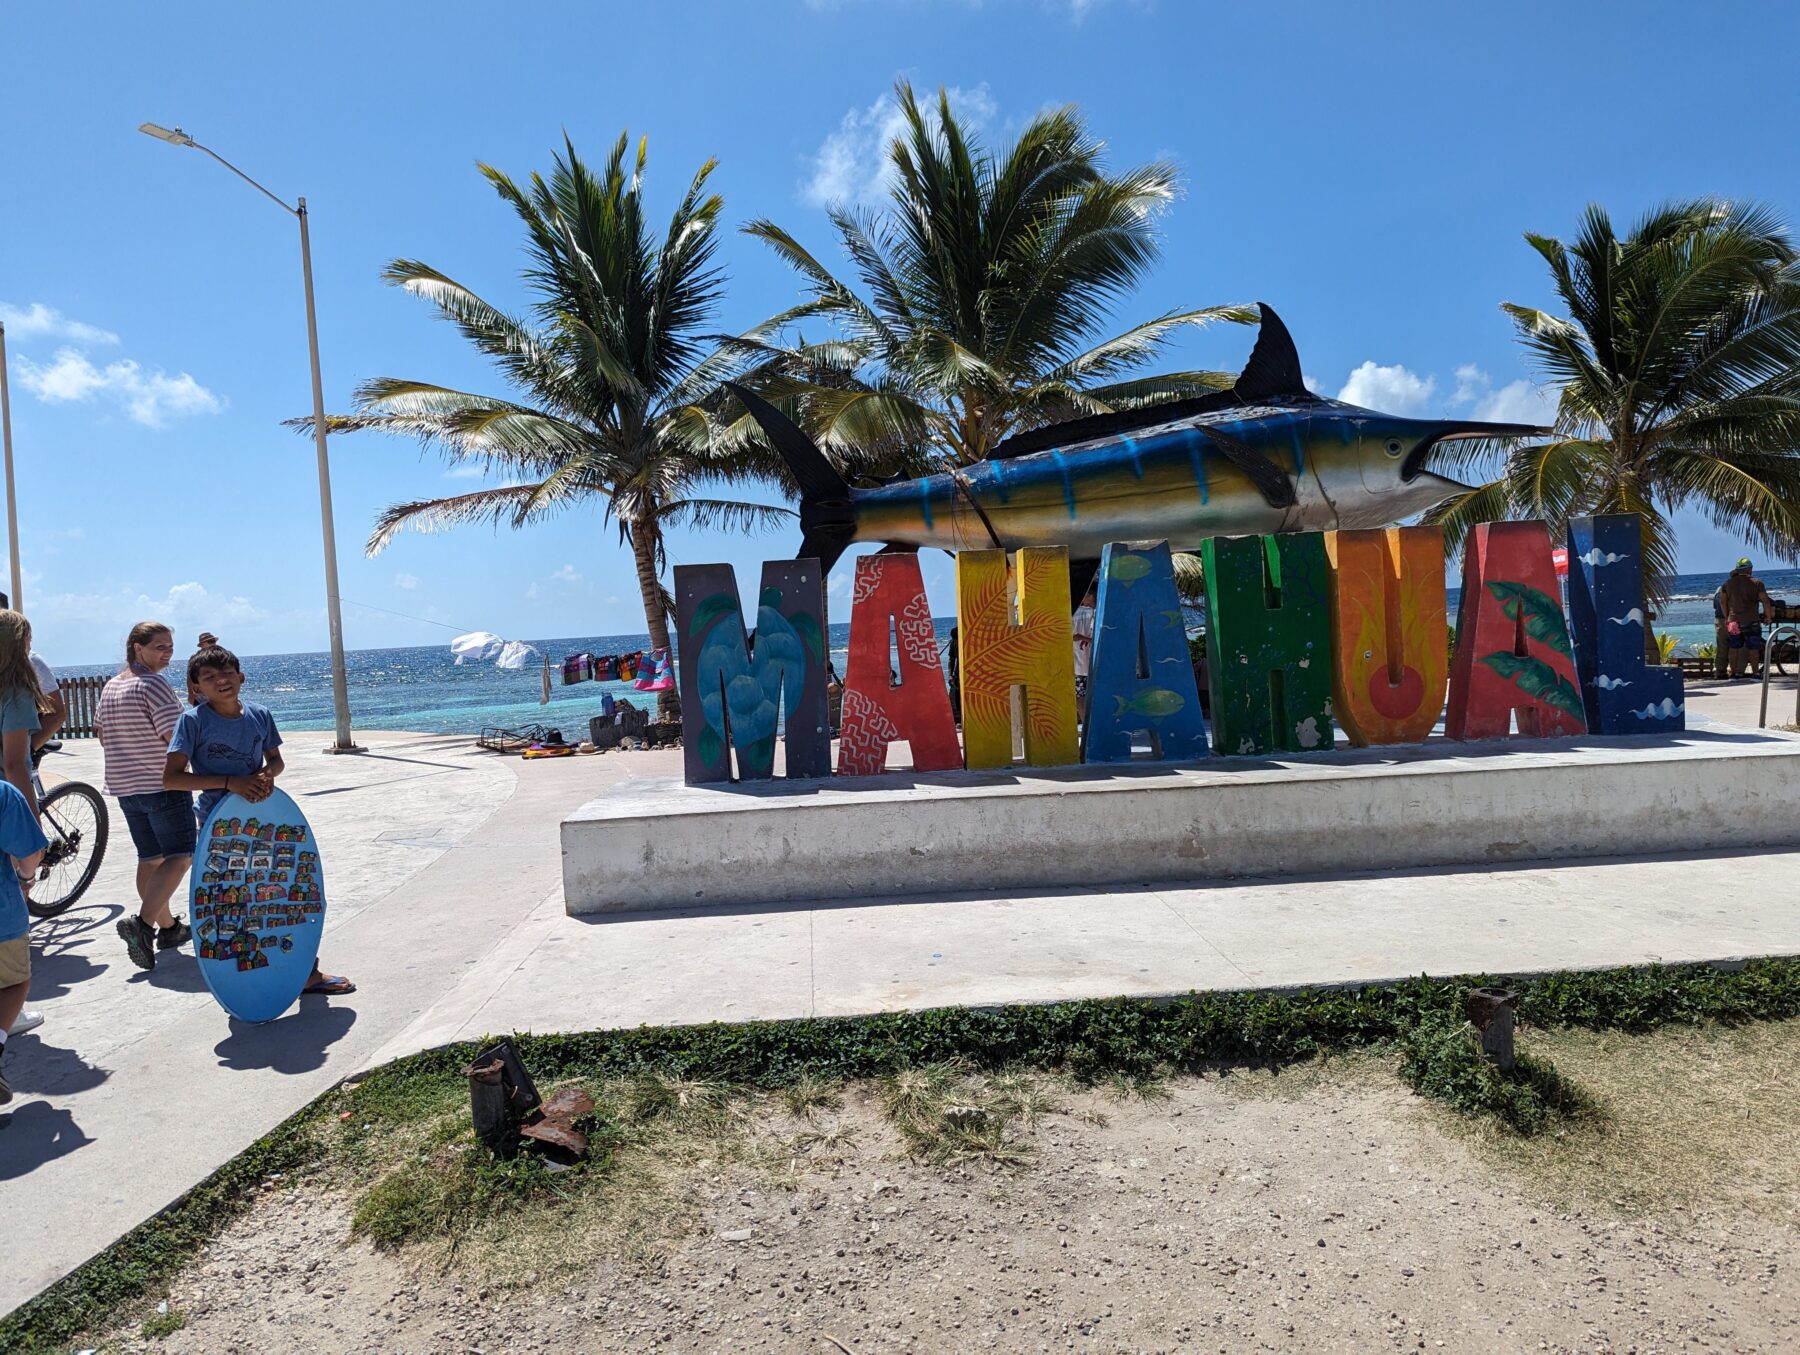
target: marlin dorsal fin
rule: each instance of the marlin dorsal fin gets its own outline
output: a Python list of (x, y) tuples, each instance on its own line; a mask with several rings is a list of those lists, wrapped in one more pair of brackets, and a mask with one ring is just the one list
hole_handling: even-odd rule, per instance
[(1259, 336), (1247, 363), (1234, 385), (1234, 394), (1246, 401), (1278, 396), (1303, 395), (1307, 393), (1296, 348), (1287, 328), (1271, 306), (1258, 302), (1261, 319)]

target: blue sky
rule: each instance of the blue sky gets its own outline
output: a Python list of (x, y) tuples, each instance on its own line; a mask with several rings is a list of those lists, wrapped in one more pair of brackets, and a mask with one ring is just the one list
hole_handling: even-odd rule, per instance
[[(1265, 299), (1282, 311), (1320, 388), (1397, 412), (1519, 413), (1533, 405), (1528, 369), (1497, 303), (1553, 301), (1523, 230), (1567, 235), (1589, 200), (1626, 219), (1662, 198), (1708, 193), (1757, 198), (1800, 220), (1792, 151), (1800, 97), (1792, 77), (1800, 12), (1789, 4), (1687, 5), (1193, 5), (1164, 0), (766, 0), (753, 4), (154, 6), (10, 6), (0, 21), (0, 117), (14, 132), (0, 156), (0, 305), (7, 308), (26, 596), (41, 651), (60, 664), (106, 660), (141, 615), (216, 631), (246, 653), (322, 649), (326, 630), (311, 443), (278, 425), (310, 407), (296, 234), (291, 219), (201, 155), (137, 135), (140, 121), (179, 124), (285, 196), (311, 204), (327, 406), (341, 411), (359, 379), (386, 373), (499, 392), (495, 378), (425, 306), (377, 280), (388, 258), (421, 257), (511, 309), (521, 304), (514, 220), (474, 171), (479, 158), (520, 175), (547, 167), (564, 128), (596, 160), (624, 126), (649, 136), (652, 192), (664, 212), (707, 155), (732, 226), (765, 214), (829, 251), (823, 200), (879, 192), (878, 148), (895, 77), (951, 89), (995, 141), (1046, 105), (1079, 103), (1119, 166), (1164, 157), (1182, 166), (1185, 192), (1162, 222), (1167, 259), (1120, 322), (1178, 306)], [(575, 513), (521, 533), (480, 528), (402, 539), (371, 561), (359, 546), (386, 503), (471, 487), (410, 444), (366, 434), (334, 440), (332, 457), (347, 635), (352, 647), (436, 643), (452, 632), (392, 612), (524, 638), (641, 630), (629, 559), (596, 514)], [(733, 233), (722, 253), (732, 281), (717, 328), (739, 329), (792, 302), (795, 280), (765, 248)], [(793, 532), (748, 539), (676, 537), (677, 561), (732, 560), (747, 586), (759, 560), (792, 554)], [(1168, 359), (1236, 370), (1253, 335), (1232, 326), (1197, 336)], [(1684, 516), (1681, 568), (1721, 568), (1741, 545)], [(926, 555), (938, 610), (950, 610), (948, 557)]]

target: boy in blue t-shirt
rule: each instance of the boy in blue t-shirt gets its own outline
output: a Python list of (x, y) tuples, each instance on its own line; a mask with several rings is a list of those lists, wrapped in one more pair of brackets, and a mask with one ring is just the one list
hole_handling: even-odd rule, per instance
[(8, 781), (0, 780), (0, 849), (10, 857), (9, 869), (0, 874), (0, 1105), (11, 1101), (13, 1094), (3, 1072), (8, 1030), (20, 1017), (30, 987), (29, 914), (19, 882), (32, 879), (47, 841), (24, 795)]
[[(267, 799), (285, 766), (280, 750), (282, 740), (271, 713), (262, 706), (240, 700), (245, 679), (237, 656), (216, 644), (195, 653), (188, 662), (187, 686), (203, 700), (180, 716), (172, 737), (164, 775), (165, 789), (200, 791), (195, 811), (202, 827), (213, 809), (225, 796), (235, 792), (254, 804)], [(316, 964), (304, 990), (305, 994), (344, 995), (356, 990), (346, 977), (323, 974)]]

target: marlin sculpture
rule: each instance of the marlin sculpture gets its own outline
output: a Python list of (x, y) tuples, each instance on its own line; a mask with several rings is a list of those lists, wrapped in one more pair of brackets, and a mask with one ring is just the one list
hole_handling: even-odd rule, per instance
[(806, 435), (781, 412), (746, 389), (731, 386), (791, 469), (801, 490), (802, 557), (818, 558), (826, 571), (853, 542), (880, 542), (900, 551), (935, 546), (949, 551), (1067, 545), (1072, 560), (1096, 560), (1109, 542), (1166, 539), (1173, 550), (1192, 550), (1208, 537), (1387, 526), (1438, 505), (1467, 486), (1422, 469), (1428, 452), (1445, 441), (1532, 437), (1551, 431), (1529, 425), (1406, 419), (1319, 397), (1306, 389), (1294, 342), (1274, 310), (1262, 304), (1260, 337), (1232, 388), (1193, 399), (1051, 425), (1008, 438), (987, 459), (959, 469), (867, 488), (852, 488)]

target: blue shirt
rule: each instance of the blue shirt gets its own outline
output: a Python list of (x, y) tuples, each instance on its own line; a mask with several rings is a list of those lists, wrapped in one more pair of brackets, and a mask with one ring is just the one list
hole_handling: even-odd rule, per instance
[[(262, 769), (267, 752), (279, 747), (282, 742), (271, 713), (264, 707), (244, 701), (241, 715), (235, 718), (222, 717), (205, 702), (184, 712), (178, 720), (168, 751), (187, 755), (190, 771), (203, 776), (249, 776)], [(227, 794), (222, 788), (203, 791), (196, 807), (201, 823)]]
[[(13, 856), (28, 856), (45, 848), (47, 841), (21, 792), (9, 782), (0, 779), (0, 850)], [(5, 870), (0, 870), (0, 941), (9, 941), (25, 935), (28, 931), (30, 920), (25, 901), (10, 862), (5, 862)]]
[(40, 726), (41, 718), (38, 707), (28, 691), (21, 687), (15, 687), (6, 692), (0, 700), (0, 733), (26, 730), (35, 733)]

